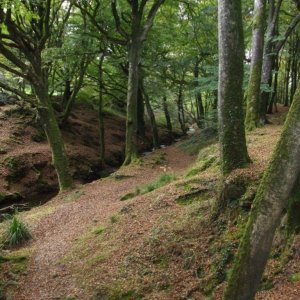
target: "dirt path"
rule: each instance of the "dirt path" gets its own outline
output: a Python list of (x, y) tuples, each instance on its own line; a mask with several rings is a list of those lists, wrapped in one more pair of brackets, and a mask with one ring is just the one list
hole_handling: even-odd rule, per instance
[[(19, 287), (14, 295), (13, 299), (35, 300), (44, 299), (66, 299), (66, 295), (75, 295), (79, 299), (88, 299), (83, 290), (78, 289), (75, 282), (66, 265), (61, 262), (68, 251), (80, 236), (91, 226), (96, 223), (101, 224), (108, 222), (111, 216), (124, 206), (124, 202), (120, 201), (120, 197), (136, 187), (152, 181), (165, 171), (178, 174), (184, 171), (195, 159), (174, 146), (164, 149), (158, 150), (154, 153), (144, 158), (141, 166), (137, 166), (121, 169), (118, 173), (127, 176), (121, 180), (117, 180), (113, 178), (100, 180), (84, 186), (77, 191), (67, 195), (60, 195), (55, 198), (44, 206), (43, 210), (48, 208), (55, 211), (34, 224), (32, 231), (35, 240), (29, 245), (34, 249), (29, 261), (27, 271), (21, 279), (19, 283)], [(72, 202), (72, 196), (79, 198)]]

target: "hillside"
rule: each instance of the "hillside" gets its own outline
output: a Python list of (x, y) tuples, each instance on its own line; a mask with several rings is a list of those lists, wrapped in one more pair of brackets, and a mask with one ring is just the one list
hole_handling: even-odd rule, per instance
[[(16, 105), (0, 106), (0, 176), (0, 208), (13, 204), (26, 204), (30, 207), (45, 202), (59, 192), (56, 173), (51, 161), (51, 152), (44, 134), (38, 127), (34, 111), (27, 111)], [(87, 183), (109, 174), (122, 164), (124, 158), (125, 136), (125, 119), (120, 116), (110, 113), (106, 113), (104, 118), (105, 130), (106, 158), (105, 164), (101, 164), (99, 157), (99, 131), (98, 116), (96, 111), (83, 105), (78, 105), (71, 114), (68, 124), (63, 128), (62, 132), (69, 158), (71, 174), (77, 184)], [(151, 150), (151, 141), (150, 136), (147, 141), (139, 140), (139, 148), (140, 152)], [(168, 142), (168, 137), (162, 131), (162, 142)]]
[[(281, 107), (281, 113), (272, 117), (274, 123), (247, 135), (249, 150), (253, 163), (247, 168), (239, 170), (232, 175), (232, 182), (239, 182), (239, 186), (229, 185), (227, 199), (230, 210), (224, 210), (217, 219), (212, 219), (212, 213), (218, 189), (219, 175), (217, 143), (210, 144), (201, 150), (197, 159), (183, 151), (191, 142), (187, 140), (145, 156), (141, 160), (139, 164), (122, 168), (110, 176), (88, 184), (79, 186), (73, 191), (59, 195), (44, 205), (18, 215), (29, 226), (33, 236), (33, 240), (20, 249), (6, 251), (7, 261), (1, 263), (2, 289), (8, 299), (166, 299), (220, 299), (226, 272), (230, 267), (259, 180), (280, 134), (284, 111)], [(262, 283), (262, 291), (258, 293), (257, 299), (298, 299), (300, 289), (299, 272), (300, 255), (299, 250), (299, 235), (291, 241), (286, 242), (284, 236), (284, 222), (275, 238), (273, 252)], [(0, 228), (5, 228), (5, 222)]]

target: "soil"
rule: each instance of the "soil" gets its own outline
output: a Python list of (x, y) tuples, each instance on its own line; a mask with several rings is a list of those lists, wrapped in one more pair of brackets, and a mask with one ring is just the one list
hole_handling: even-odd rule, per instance
[[(21, 280), (17, 291), (13, 299), (35, 300), (40, 299), (62, 299), (69, 295), (75, 296), (79, 299), (88, 299), (91, 295), (78, 287), (72, 272), (63, 261), (68, 252), (83, 234), (92, 227), (110, 222), (110, 218), (116, 213), (128, 205), (128, 202), (120, 201), (121, 197), (135, 187), (151, 182), (166, 171), (178, 175), (183, 171), (193, 162), (195, 158), (174, 147), (154, 151), (155, 153), (144, 158), (141, 166), (122, 168), (114, 177), (92, 182), (78, 189), (79, 199), (72, 201), (67, 200), (70, 195), (63, 194), (59, 195), (48, 203), (44, 205), (43, 209), (55, 206), (55, 212), (32, 225), (34, 240), (29, 246), (33, 252), (26, 273)], [(133, 222), (134, 228), (144, 232), (147, 228)], [(156, 163), (163, 157), (163, 164)]]

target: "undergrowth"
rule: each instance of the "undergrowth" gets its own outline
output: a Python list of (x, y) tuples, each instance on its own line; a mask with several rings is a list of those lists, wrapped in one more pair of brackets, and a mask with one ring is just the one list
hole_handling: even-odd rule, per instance
[(9, 221), (9, 223), (6, 231), (4, 237), (4, 246), (13, 247), (19, 246), (21, 245), (32, 237), (27, 225), (26, 225), (14, 215)]

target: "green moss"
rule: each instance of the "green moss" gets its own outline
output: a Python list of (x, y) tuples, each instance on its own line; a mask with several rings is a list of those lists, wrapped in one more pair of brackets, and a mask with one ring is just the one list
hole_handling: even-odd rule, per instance
[(152, 183), (140, 187), (136, 187), (134, 192), (130, 192), (122, 196), (120, 200), (123, 201), (128, 200), (135, 197), (139, 195), (142, 195), (153, 191), (161, 187), (166, 185), (176, 179), (177, 178), (173, 175), (172, 174), (164, 173), (158, 179)]
[(110, 222), (113, 224), (117, 222), (119, 220), (120, 216), (117, 214), (113, 214), (110, 218)]
[(106, 228), (103, 226), (101, 226), (93, 230), (93, 233), (96, 235), (100, 235), (104, 233)]
[(300, 273), (296, 273), (292, 274), (289, 278), (289, 281), (294, 282), (299, 282), (300, 280)]
[(72, 202), (78, 200), (84, 193), (82, 191), (76, 190), (78, 191), (75, 191), (70, 194), (65, 198), (65, 202)]
[(201, 172), (205, 171), (206, 170), (216, 161), (216, 157), (214, 156), (212, 156), (205, 159), (198, 162), (197, 162), (196, 166), (189, 170), (186, 176), (187, 177), (191, 177), (197, 175)]
[(96, 290), (92, 299), (95, 300), (105, 299), (114, 300), (140, 300), (144, 297), (133, 289), (128, 291), (123, 291), (117, 287), (101, 287)]

